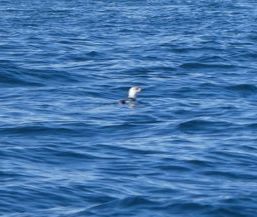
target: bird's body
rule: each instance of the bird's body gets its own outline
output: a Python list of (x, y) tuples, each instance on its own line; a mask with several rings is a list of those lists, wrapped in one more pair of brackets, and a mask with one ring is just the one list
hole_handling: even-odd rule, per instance
[(130, 104), (135, 102), (136, 100), (133, 98), (126, 98), (128, 99), (124, 99), (119, 101), (121, 105), (122, 104)]

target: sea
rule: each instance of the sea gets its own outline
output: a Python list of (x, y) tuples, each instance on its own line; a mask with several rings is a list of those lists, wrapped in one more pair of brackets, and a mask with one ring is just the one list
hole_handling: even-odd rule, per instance
[[(0, 217), (257, 217), (257, 1), (253, 0), (54, 0), (0, 0)], [(122, 105), (118, 101), (127, 97), (128, 89), (134, 85), (143, 89), (138, 95), (136, 102)]]

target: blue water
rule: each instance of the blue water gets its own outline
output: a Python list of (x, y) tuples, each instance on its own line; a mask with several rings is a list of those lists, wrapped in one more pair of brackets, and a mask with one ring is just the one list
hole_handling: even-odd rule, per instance
[[(54, 0), (34, 1), (2, 0), (0, 4), (0, 187), (0, 217), (78, 217), (86, 216), (123, 217), (128, 216), (147, 217), (257, 217), (257, 64), (257, 2), (252, 0), (194, 0), (110, 1)], [(126, 97), (128, 88), (136, 84), (143, 89), (135, 106), (119, 105), (118, 100)]]

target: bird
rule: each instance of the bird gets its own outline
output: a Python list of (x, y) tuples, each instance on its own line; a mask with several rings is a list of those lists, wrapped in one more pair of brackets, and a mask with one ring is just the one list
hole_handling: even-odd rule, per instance
[(130, 88), (128, 92), (128, 97), (127, 99), (123, 99), (118, 102), (121, 104), (134, 104), (136, 102), (136, 98), (138, 93), (141, 92), (142, 89), (141, 88), (137, 86), (134, 86)]

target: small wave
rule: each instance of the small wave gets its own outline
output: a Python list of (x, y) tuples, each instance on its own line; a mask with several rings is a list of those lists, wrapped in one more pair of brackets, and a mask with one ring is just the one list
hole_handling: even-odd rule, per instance
[(255, 85), (251, 84), (238, 84), (236, 85), (231, 85), (226, 88), (233, 91), (241, 92), (254, 93), (256, 93), (257, 91), (257, 87)]
[(151, 206), (155, 204), (154, 202), (142, 196), (131, 196), (126, 198), (125, 198), (119, 201), (120, 206), (125, 207), (123, 208), (134, 206)]
[[(77, 213), (76, 212), (76, 217), (79, 213), (79, 215), (88, 215), (92, 214), (99, 215), (99, 212), (104, 211), (106, 215), (103, 216), (110, 216), (116, 213), (115, 212), (115, 211), (120, 210), (124, 210), (129, 213), (130, 213), (130, 209), (134, 209), (138, 207), (147, 208), (147, 207), (152, 208), (156, 206), (156, 208), (159, 203), (157, 203), (147, 198), (142, 196), (130, 196), (120, 199), (114, 199), (110, 201), (87, 208), (84, 210)], [(115, 209), (112, 208), (116, 207), (115, 208)]]
[(250, 129), (256, 130), (257, 128), (257, 123), (250, 123), (252, 124), (248, 124), (247, 127)]
[(191, 168), (185, 166), (179, 165), (160, 165), (162, 166), (157, 166), (156, 168), (166, 172), (172, 171), (185, 172), (190, 172), (191, 170)]
[(212, 205), (199, 203), (195, 202), (184, 201), (182, 200), (181, 202), (173, 203), (167, 206), (166, 208), (172, 210), (174, 213), (174, 211), (181, 212), (184, 210), (191, 211), (191, 212), (195, 212), (200, 211), (200, 210), (205, 212), (212, 209), (213, 208)]
[(233, 126), (232, 125), (232, 124), (228, 122), (222, 121), (209, 121), (205, 120), (195, 119), (196, 120), (191, 120), (181, 123), (177, 126), (179, 130), (186, 132), (203, 131), (208, 133), (213, 132)]
[(16, 76), (12, 74), (4, 74), (4, 73), (0, 75), (0, 83), (2, 87), (15, 86), (43, 86), (40, 83), (31, 81), (32, 80), (26, 80), (17, 76)]
[(256, 176), (253, 174), (246, 174), (243, 172), (226, 171), (216, 171), (210, 170), (212, 171), (207, 171), (203, 172), (203, 174), (208, 176), (211, 177), (211, 176), (216, 177), (224, 178), (235, 179), (235, 180), (237, 179), (241, 179), (241, 177), (244, 177), (248, 179), (249, 180), (255, 180)]
[(203, 167), (212, 167), (212, 162), (204, 160), (194, 159), (189, 159), (191, 160), (187, 160), (187, 163), (189, 163), (190, 167), (195, 166), (198, 168)]
[(232, 69), (236, 66), (229, 64), (219, 64), (201, 63), (193, 62), (191, 63), (185, 63), (179, 66), (182, 68), (185, 69)]
[(16, 66), (9, 61), (0, 61), (1, 68), (0, 79), (0, 83), (2, 87), (11, 86), (40, 86), (40, 83), (34, 80), (26, 75), (26, 70), (17, 66)]
[(39, 135), (56, 135), (60, 133), (72, 133), (76, 132), (74, 130), (70, 128), (60, 127), (54, 127), (40, 126), (36, 126), (30, 125), (32, 126), (26, 126), (8, 127), (4, 127), (6, 128), (1, 127), (0, 130), (0, 134), (8, 134), (27, 135), (34, 135), (32, 134)]
[(1, 65), (0, 82), (1, 86), (7, 87), (10, 86), (41, 86), (39, 87), (46, 86), (55, 84), (60, 84), (74, 82), (78, 81), (76, 77), (67, 72), (63, 72), (55, 70), (48, 70), (30, 69), (19, 66), (13, 64), (8, 61), (1, 61), (0, 64)]

